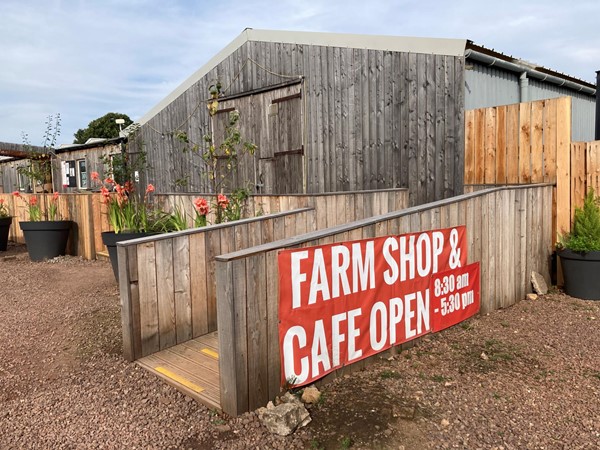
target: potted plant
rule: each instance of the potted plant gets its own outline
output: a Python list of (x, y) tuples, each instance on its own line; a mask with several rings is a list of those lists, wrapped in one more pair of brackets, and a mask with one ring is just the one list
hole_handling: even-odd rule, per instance
[(103, 202), (107, 207), (108, 218), (112, 231), (102, 232), (102, 240), (108, 251), (115, 278), (119, 282), (117, 247), (118, 242), (142, 237), (164, 231), (165, 226), (165, 215), (159, 211), (152, 209), (149, 203), (149, 196), (154, 190), (153, 184), (148, 184), (142, 197), (137, 195), (133, 183), (129, 180), (122, 185), (109, 177), (101, 181), (98, 172), (91, 172), (91, 178), (94, 183), (100, 186), (100, 190), (103, 197)]
[(567, 294), (574, 297), (591, 300), (600, 300), (600, 214), (599, 199), (595, 197), (594, 190), (590, 189), (587, 194), (582, 208), (576, 207), (571, 232), (561, 237), (557, 245), (558, 255), (560, 257), (564, 280), (564, 289)]
[(9, 232), (12, 221), (10, 214), (3, 198), (0, 198), (0, 251), (6, 251), (7, 247)]
[(59, 195), (56, 191), (48, 200), (48, 196), (44, 196), (44, 201), (48, 202), (44, 211), (42, 209), (37, 195), (31, 195), (26, 198), (17, 191), (12, 194), (21, 200), (27, 205), (29, 221), (20, 221), (19, 225), (23, 232), (29, 255), (32, 261), (40, 261), (53, 258), (65, 254), (72, 222), (68, 220), (61, 220), (58, 210), (58, 203)]

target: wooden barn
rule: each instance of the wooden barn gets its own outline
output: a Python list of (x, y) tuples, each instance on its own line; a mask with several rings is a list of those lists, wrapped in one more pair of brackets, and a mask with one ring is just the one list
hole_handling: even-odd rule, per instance
[(218, 80), (222, 86), (216, 129), (228, 111), (235, 109), (240, 113), (240, 131), (243, 138), (259, 146), (253, 157), (240, 158), (232, 184), (248, 185), (258, 193), (315, 193), (408, 187), (412, 205), (453, 196), (462, 192), (464, 141), (464, 56), (466, 40), (349, 35), (303, 32), (271, 31), (247, 29), (140, 120), (137, 137), (144, 147), (151, 165), (148, 176), (160, 192), (210, 192), (210, 182), (203, 172), (203, 160), (196, 152), (188, 151), (193, 142), (203, 146), (203, 137), (210, 128), (208, 108), (209, 86)]
[[(0, 155), (5, 159), (0, 159), (0, 192), (11, 192), (17, 190), (24, 192), (49, 192), (72, 193), (89, 191), (95, 188), (91, 183), (90, 174), (94, 170), (103, 176), (108, 168), (105, 161), (109, 164), (113, 156), (122, 153), (126, 138), (115, 138), (113, 139), (95, 139), (83, 144), (64, 145), (54, 149), (16, 144), (0, 143)], [(35, 181), (31, 179), (23, 169), (29, 168), (33, 164), (40, 164), (41, 161), (47, 161), (51, 170), (47, 182), (43, 187), (35, 185)], [(34, 158), (30, 157), (32, 152), (42, 156)]]

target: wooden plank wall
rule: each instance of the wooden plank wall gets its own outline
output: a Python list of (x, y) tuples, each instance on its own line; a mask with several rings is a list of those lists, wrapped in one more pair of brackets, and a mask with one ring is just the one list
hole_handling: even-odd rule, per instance
[[(127, 280), (120, 284), (123, 309), (124, 350), (126, 359), (133, 360), (217, 329), (215, 257), (222, 254), (365, 218), (404, 209), (409, 201), (406, 190), (391, 190), (311, 196), (300, 195), (252, 197), (247, 212), (249, 219), (151, 237), (126, 243), (119, 247), (120, 280)], [(165, 195), (159, 197), (168, 209), (176, 205), (192, 205), (193, 197), (189, 195)], [(270, 215), (254, 217), (260, 208)], [(159, 279), (157, 273), (164, 274)]]
[[(265, 196), (252, 196), (242, 217), (246, 218), (273, 213), (287, 211), (308, 206), (316, 209), (318, 213), (316, 217), (317, 229), (335, 225), (358, 219), (405, 208), (408, 202), (408, 192), (404, 189), (393, 189), (389, 190), (341, 193), (312, 196), (303, 195)], [(98, 252), (106, 251), (101, 238), (102, 232), (111, 230), (107, 216), (107, 207), (102, 202), (102, 197), (100, 193), (61, 194), (59, 198), (59, 210), (63, 219), (75, 221), (76, 226), (72, 228), (68, 250), (69, 254), (89, 259), (95, 259)], [(186, 194), (184, 195), (155, 195), (155, 202), (165, 211), (172, 212), (176, 205), (187, 214), (188, 225), (192, 226), (194, 217), (193, 200), (199, 194)], [(15, 242), (24, 243), (24, 238), (19, 226), (19, 221), (28, 219), (26, 204), (9, 193), (0, 194), (0, 198), (4, 199), (14, 217), (9, 236), (9, 239)], [(38, 195), (43, 208), (46, 200), (52, 194)], [(32, 194), (21, 194), (28, 200)]]
[[(489, 189), (422, 206), (329, 229), (217, 257), (217, 303), (220, 352), (221, 406), (225, 412), (234, 415), (262, 406), (280, 392), (280, 364), (278, 326), (278, 277), (277, 254), (280, 249), (294, 248), (455, 226), (466, 225), (469, 245), (468, 262), (481, 262), (481, 313), (508, 306), (523, 298), (531, 289), (529, 278), (532, 270), (540, 272), (549, 280), (548, 264), (552, 243), (552, 185), (527, 185)], [(343, 369), (347, 371), (363, 368), (368, 359)], [(327, 377), (335, 377), (343, 373), (339, 371)], [(250, 339), (258, 335), (262, 339)]]
[(570, 196), (571, 188), (570, 175), (569, 148), (571, 140), (571, 97), (563, 97), (553, 99), (465, 111), (465, 157), (464, 176), (465, 192), (472, 191), (467, 186), (480, 185), (493, 186), (519, 184), (551, 183), (556, 184), (553, 206), (555, 221), (552, 230), (570, 229)]
[[(317, 229), (333, 226), (406, 208), (409, 203), (409, 192), (405, 189), (387, 189), (374, 191), (340, 192), (326, 194), (306, 195), (302, 194), (280, 195), (252, 195), (246, 204), (242, 217), (246, 218), (292, 210), (298, 208), (311, 207), (316, 209)], [(173, 211), (176, 207), (185, 214), (191, 226), (195, 214), (193, 204), (194, 198), (203, 197), (213, 204), (216, 202), (215, 196), (208, 194), (159, 194), (155, 196), (160, 207), (168, 211)], [(209, 223), (214, 222), (214, 215), (210, 213), (208, 219)]]
[[(305, 193), (318, 193), (404, 187), (409, 189), (411, 206), (463, 193), (464, 149), (464, 57), (409, 53), (352, 48), (251, 41), (242, 45), (141, 127), (138, 139), (147, 151), (151, 167), (144, 176), (162, 192), (209, 192), (207, 180), (202, 178), (202, 163), (194, 152), (184, 152), (176, 136), (179, 131), (186, 133), (193, 142), (200, 143), (209, 126), (206, 102), (209, 84), (221, 80), (225, 97), (301, 80), (305, 186)], [(254, 167), (246, 168), (255, 174), (246, 180), (252, 182), (270, 175), (260, 158), (279, 151), (269, 146), (279, 145), (276, 138), (259, 143)], [(268, 129), (268, 116), (253, 113), (242, 116), (240, 121), (246, 129)]]
[(292, 212), (281, 213), (135, 240), (125, 242), (118, 247), (119, 257), (120, 283), (123, 320), (124, 356), (131, 361), (214, 331), (217, 327), (215, 256), (304, 233), (315, 228), (315, 209), (303, 208)]
[(588, 189), (593, 188), (597, 196), (600, 195), (600, 141), (594, 141), (592, 142), (573, 142), (571, 145), (571, 185), (570, 198), (571, 203), (570, 212), (572, 218), (576, 207), (581, 207)]
[[(58, 201), (59, 209), (59, 214), (62, 220), (70, 220), (75, 223), (72, 227), (67, 248), (68, 255), (81, 256), (86, 259), (95, 259), (98, 252), (104, 249), (101, 239), (101, 232), (110, 229), (104, 205), (101, 200), (101, 194), (97, 193), (91, 194), (61, 194)], [(4, 199), (13, 217), (13, 222), (9, 234), (9, 239), (15, 242), (24, 243), (24, 237), (19, 225), (19, 221), (28, 221), (29, 217), (26, 203), (10, 194), (0, 194), (0, 198)], [(43, 211), (45, 211), (52, 194), (36, 194)], [(26, 200), (30, 201), (33, 194), (21, 194)]]

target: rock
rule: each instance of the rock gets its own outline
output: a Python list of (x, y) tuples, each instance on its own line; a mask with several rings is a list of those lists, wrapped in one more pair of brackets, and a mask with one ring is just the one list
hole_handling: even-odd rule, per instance
[(413, 420), (415, 416), (416, 408), (414, 405), (412, 406), (398, 406), (394, 407), (393, 412), (393, 417), (398, 417), (407, 420)]
[(270, 410), (270, 409), (274, 409), (275, 407), (274, 403), (271, 401), (269, 401), (266, 408)]
[(527, 293), (526, 299), (531, 301), (536, 300), (538, 299), (538, 295), (534, 293), (529, 293), (528, 295)]
[(260, 420), (270, 433), (277, 434), (283, 436), (287, 436), (291, 434), (298, 428), (307, 425), (311, 420), (310, 415), (302, 403), (296, 397), (292, 395), (296, 400), (281, 404), (271, 409), (261, 408), (257, 411)]
[(482, 352), (480, 356), (480, 358), (486, 361), (489, 360), (489, 359), (488, 355), (484, 352)]
[(310, 386), (312, 387), (305, 388), (303, 393), (301, 399), (304, 403), (313, 404), (318, 403), (321, 397), (321, 394), (319, 390), (315, 387)]
[(544, 277), (540, 274), (532, 270), (531, 277), (531, 281), (533, 288), (536, 293), (540, 295), (544, 295), (548, 293), (548, 287)]
[(444, 427), (448, 427), (450, 424), (450, 422), (446, 419), (442, 419), (441, 424)]
[(216, 425), (215, 428), (219, 433), (225, 433), (231, 431), (231, 427), (229, 425), (223, 424), (221, 425)]

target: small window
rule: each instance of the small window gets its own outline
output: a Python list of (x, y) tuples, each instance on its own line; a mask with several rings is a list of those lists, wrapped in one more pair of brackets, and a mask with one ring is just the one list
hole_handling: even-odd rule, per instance
[(27, 174), (19, 171), (18, 174), (18, 181), (19, 189), (20, 191), (31, 192), (31, 189), (30, 180)]
[(80, 160), (77, 160), (77, 168), (78, 178), (77, 176), (78, 182), (78, 188), (83, 189), (88, 189), (88, 181), (87, 166), (85, 158)]
[(67, 188), (73, 188), (77, 187), (76, 172), (75, 174), (76, 169), (76, 165), (74, 160), (63, 161), (63, 170), (62, 177), (63, 187)]

